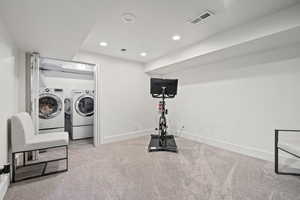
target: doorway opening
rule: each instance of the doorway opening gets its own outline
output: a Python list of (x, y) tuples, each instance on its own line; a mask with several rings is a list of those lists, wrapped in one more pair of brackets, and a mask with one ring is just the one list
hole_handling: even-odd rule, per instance
[(30, 112), (34, 121), (37, 134), (42, 134), (56, 132), (68, 132), (71, 146), (78, 147), (96, 145), (100, 143), (100, 134), (98, 130), (97, 107), (97, 67), (95, 64), (44, 57), (39, 56), (37, 53), (32, 53), (30, 57), (31, 74), (30, 95), (31, 100), (30, 107)]

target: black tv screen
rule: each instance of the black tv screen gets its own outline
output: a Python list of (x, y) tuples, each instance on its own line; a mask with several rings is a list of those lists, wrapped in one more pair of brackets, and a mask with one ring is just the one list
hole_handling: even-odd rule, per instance
[(155, 96), (162, 95), (163, 91), (163, 88), (165, 88), (165, 95), (170, 96), (175, 96), (177, 93), (178, 79), (167, 79), (151, 78), (150, 82), (151, 86), (151, 92), (152, 96), (155, 95)]

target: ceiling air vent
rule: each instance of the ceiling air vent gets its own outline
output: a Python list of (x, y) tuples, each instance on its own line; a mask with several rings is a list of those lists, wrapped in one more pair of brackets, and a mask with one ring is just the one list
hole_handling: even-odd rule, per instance
[(207, 10), (199, 16), (195, 18), (190, 19), (189, 22), (193, 24), (197, 24), (211, 16), (215, 14), (211, 11), (209, 10)]

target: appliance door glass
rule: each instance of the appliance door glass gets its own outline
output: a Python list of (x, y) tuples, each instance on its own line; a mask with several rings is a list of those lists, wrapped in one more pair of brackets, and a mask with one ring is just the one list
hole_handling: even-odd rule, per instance
[(94, 113), (94, 98), (91, 96), (83, 95), (77, 100), (76, 105), (76, 112), (80, 115), (85, 117), (92, 116)]
[(62, 103), (60, 99), (60, 98), (55, 95), (51, 94), (41, 94), (39, 100), (39, 117), (42, 119), (49, 119), (53, 118), (59, 114), (61, 112), (62, 108)]

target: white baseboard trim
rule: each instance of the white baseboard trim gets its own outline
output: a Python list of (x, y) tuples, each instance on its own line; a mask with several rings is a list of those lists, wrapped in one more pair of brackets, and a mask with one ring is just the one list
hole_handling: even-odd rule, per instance
[[(186, 131), (180, 131), (180, 136), (184, 138), (213, 146), (219, 148), (241, 154), (260, 159), (268, 161), (274, 162), (274, 152), (269, 152), (259, 149), (247, 146), (244, 146), (231, 143), (224, 141), (216, 140), (209, 138), (201, 137)], [(280, 164), (295, 163), (296, 168), (298, 168), (299, 163), (299, 159), (297, 159), (280, 155), (279, 158), (279, 162)]]
[(213, 146), (224, 149), (234, 152), (253, 157), (269, 161), (274, 161), (274, 155), (273, 153), (264, 151), (256, 148), (239, 145), (223, 141), (218, 140), (214, 140), (210, 138), (200, 137), (202, 136), (197, 136), (194, 134), (189, 133), (185, 131), (182, 131), (182, 137), (188, 139)]
[(125, 133), (111, 136), (104, 136), (103, 143), (104, 144), (120, 141), (126, 140), (143, 136), (150, 135), (154, 130), (154, 128), (150, 128), (152, 129), (147, 129), (141, 130), (130, 132)]
[(3, 200), (6, 193), (8, 189), (10, 182), (10, 175), (8, 174), (2, 174), (4, 175), (0, 175), (0, 200)]

